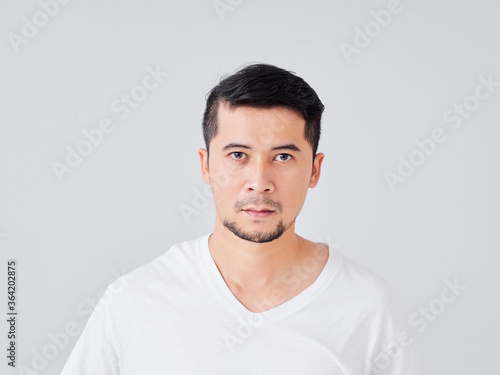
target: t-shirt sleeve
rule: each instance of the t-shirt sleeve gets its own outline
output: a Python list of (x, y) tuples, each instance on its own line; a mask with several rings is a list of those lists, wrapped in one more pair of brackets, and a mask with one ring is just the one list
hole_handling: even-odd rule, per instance
[(409, 324), (408, 317), (403, 308), (400, 300), (394, 294), (392, 290), (388, 290), (384, 307), (383, 312), (380, 316), (380, 321), (378, 325), (377, 339), (374, 351), (370, 361), (370, 365), (367, 374), (374, 375), (419, 375), (420, 373), (418, 368), (414, 334)]
[(95, 308), (62, 371), (61, 375), (119, 375), (120, 371), (118, 349), (114, 340), (112, 320), (110, 316), (109, 306), (105, 302), (110, 300), (110, 296), (111, 292), (108, 288)]

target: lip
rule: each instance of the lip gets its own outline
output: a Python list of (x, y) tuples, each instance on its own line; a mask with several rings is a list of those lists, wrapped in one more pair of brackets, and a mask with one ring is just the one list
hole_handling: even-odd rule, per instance
[(259, 212), (260, 211), (274, 211), (273, 209), (263, 206), (259, 206), (261, 207), (249, 207), (246, 209), (244, 209), (245, 211), (248, 210)]
[(263, 218), (271, 215), (276, 211), (262, 211), (252, 210), (248, 209), (250, 210), (244, 210), (245, 213), (253, 217)]

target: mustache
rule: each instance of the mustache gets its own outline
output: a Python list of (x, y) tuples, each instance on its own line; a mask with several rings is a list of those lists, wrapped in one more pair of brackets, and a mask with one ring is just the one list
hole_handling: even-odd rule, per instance
[(282, 211), (282, 204), (271, 199), (266, 197), (267, 198), (259, 199), (249, 199), (239, 202), (238, 201), (235, 205), (236, 211), (241, 211), (242, 207), (253, 206), (266, 206), (271, 207), (277, 211), (281, 213)]

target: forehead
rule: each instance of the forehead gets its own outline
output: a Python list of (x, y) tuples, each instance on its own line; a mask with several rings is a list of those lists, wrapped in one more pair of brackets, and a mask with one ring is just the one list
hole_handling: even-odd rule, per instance
[(237, 140), (255, 142), (255, 146), (271, 142), (281, 142), (286, 140), (292, 142), (301, 143), (305, 143), (305, 121), (302, 115), (297, 111), (284, 107), (260, 108), (245, 106), (241, 106), (230, 108), (226, 103), (219, 104), (217, 120), (217, 136), (213, 138), (218, 141)]

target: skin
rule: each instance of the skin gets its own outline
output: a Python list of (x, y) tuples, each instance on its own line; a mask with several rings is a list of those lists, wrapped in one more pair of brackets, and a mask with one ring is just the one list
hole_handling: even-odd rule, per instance
[[(324, 154), (318, 152), (313, 163), (312, 149), (304, 136), (305, 121), (300, 113), (286, 108), (278, 107), (267, 109), (248, 107), (230, 108), (220, 103), (218, 114), (218, 128), (216, 136), (210, 142), (210, 154), (203, 148), (199, 149), (202, 177), (204, 182), (211, 185), (216, 211), (215, 229), (209, 238), (210, 253), (227, 285), (239, 301), (252, 311), (257, 312), (280, 304), (292, 298), (313, 283), (323, 268), (328, 258), (328, 248), (305, 239), (295, 233), (295, 220), (303, 206), (309, 188), (314, 188), (319, 180)], [(255, 218), (242, 211), (253, 206), (264, 206), (273, 210), (273, 214), (264, 218)], [(285, 149), (271, 150), (276, 146), (294, 144), (300, 151)], [(246, 145), (224, 149), (230, 143)]]

